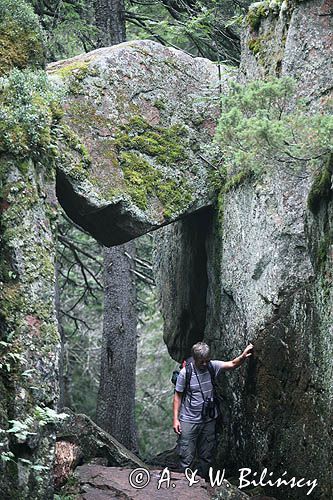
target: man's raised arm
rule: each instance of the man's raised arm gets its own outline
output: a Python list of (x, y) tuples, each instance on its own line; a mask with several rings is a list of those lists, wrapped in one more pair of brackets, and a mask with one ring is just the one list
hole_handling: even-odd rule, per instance
[(223, 366), (223, 370), (232, 370), (242, 365), (246, 359), (252, 355), (252, 351), (254, 346), (250, 343), (245, 349), (241, 355), (233, 359), (234, 360), (224, 362)]

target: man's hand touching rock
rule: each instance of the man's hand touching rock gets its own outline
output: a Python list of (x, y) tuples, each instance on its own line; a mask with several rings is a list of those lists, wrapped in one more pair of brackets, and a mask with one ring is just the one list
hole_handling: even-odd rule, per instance
[(252, 343), (250, 343), (245, 349), (242, 354), (242, 356), (244, 359), (244, 360), (249, 357), (254, 353), (252, 352), (254, 347)]

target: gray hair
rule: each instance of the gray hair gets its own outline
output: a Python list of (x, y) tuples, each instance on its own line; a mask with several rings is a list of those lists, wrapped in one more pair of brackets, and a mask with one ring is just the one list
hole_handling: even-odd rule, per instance
[(204, 359), (208, 359), (210, 355), (210, 349), (208, 345), (206, 343), (202, 342), (198, 342), (192, 346), (191, 353), (195, 361), (201, 360)]

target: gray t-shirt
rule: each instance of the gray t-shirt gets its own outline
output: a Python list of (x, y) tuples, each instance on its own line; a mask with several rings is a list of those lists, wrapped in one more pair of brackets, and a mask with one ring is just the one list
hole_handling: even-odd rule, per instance
[[(182, 402), (180, 410), (179, 419), (181, 421), (185, 421), (195, 423), (203, 422), (202, 413), (203, 398), (202, 393), (205, 399), (208, 398), (213, 399), (213, 389), (210, 374), (208, 368), (201, 370), (195, 369), (192, 363), (192, 373), (190, 383), (190, 391), (186, 393), (186, 395)], [(177, 392), (184, 392), (185, 386), (186, 368), (182, 368), (178, 376), (175, 388)], [(224, 367), (224, 361), (212, 360), (211, 363), (215, 371), (215, 377)], [(215, 419), (217, 416), (217, 409), (215, 409)], [(205, 422), (213, 419), (210, 418), (206, 418)], [(200, 384), (197, 382), (199, 377)], [(201, 393), (200, 386), (201, 385), (202, 392)]]

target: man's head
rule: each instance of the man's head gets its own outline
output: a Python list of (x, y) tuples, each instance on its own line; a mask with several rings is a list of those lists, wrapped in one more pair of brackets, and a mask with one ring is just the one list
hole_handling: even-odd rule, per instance
[(208, 345), (206, 343), (202, 342), (198, 342), (192, 346), (192, 350), (191, 351), (194, 361), (196, 367), (200, 370), (207, 368), (207, 366), (210, 360), (210, 349)]

